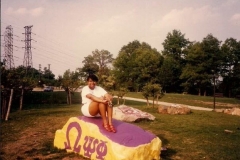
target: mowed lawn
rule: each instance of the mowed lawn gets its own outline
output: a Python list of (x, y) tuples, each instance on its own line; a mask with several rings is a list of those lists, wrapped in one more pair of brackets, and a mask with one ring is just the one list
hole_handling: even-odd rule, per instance
[[(161, 153), (161, 159), (165, 160), (170, 159), (197, 160), (201, 159), (222, 160), (235, 160), (240, 159), (240, 116), (236, 116), (213, 112), (192, 110), (192, 113), (188, 115), (176, 115), (158, 114), (157, 107), (147, 106), (145, 103), (126, 100), (125, 105), (137, 108), (152, 114), (157, 118), (153, 121), (141, 121), (133, 124), (138, 126), (153, 133), (161, 139), (163, 147), (167, 149)], [(0, 125), (1, 129), (1, 135), (0, 139), (1, 143), (0, 159), (8, 160), (13, 159), (87, 159), (78, 155), (54, 148), (53, 143), (56, 130), (61, 129), (70, 117), (81, 116), (80, 110), (81, 104), (75, 104), (70, 106), (64, 105), (52, 105), (46, 104), (44, 105), (36, 105), (36, 109), (32, 104), (30, 109), (26, 105), (22, 111), (15, 111), (11, 113), (8, 121), (2, 121)]]

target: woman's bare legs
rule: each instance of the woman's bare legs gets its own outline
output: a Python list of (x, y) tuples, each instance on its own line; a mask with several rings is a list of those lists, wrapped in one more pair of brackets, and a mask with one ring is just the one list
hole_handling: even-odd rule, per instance
[(108, 118), (109, 126), (112, 132), (116, 132), (116, 130), (113, 125), (112, 122), (113, 108), (108, 106), (107, 108)]
[(105, 129), (109, 131), (113, 131), (114, 132), (110, 127), (109, 129), (109, 125), (113, 126), (112, 125), (112, 108), (108, 107), (108, 105), (103, 103), (95, 102), (91, 102), (89, 108), (89, 113), (93, 116), (97, 115), (99, 112), (101, 116), (103, 121), (103, 125)]

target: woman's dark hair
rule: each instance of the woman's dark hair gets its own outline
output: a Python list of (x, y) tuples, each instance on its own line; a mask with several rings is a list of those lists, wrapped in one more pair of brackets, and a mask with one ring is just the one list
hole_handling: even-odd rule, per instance
[(95, 82), (98, 82), (98, 77), (96, 75), (92, 74), (91, 74), (87, 77), (87, 81), (89, 81), (89, 79), (90, 79)]

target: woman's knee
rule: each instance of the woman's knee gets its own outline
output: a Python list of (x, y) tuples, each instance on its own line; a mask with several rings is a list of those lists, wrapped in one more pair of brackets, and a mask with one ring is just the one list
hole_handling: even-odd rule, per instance
[(94, 116), (95, 115), (99, 112), (99, 104), (95, 102), (91, 102), (89, 106), (89, 113)]
[(107, 106), (107, 105), (103, 103), (99, 103), (99, 108), (105, 108), (106, 110)]

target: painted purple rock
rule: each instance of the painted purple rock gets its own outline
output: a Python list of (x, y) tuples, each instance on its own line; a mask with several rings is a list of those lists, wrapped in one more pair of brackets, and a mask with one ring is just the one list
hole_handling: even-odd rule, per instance
[(100, 132), (104, 135), (105, 135), (114, 142), (127, 147), (137, 147), (137, 146), (150, 143), (156, 136), (153, 134), (144, 130), (137, 126), (127, 123), (117, 120), (113, 119), (113, 124), (117, 131), (117, 133), (115, 133), (109, 132), (104, 129), (102, 125), (102, 119), (97, 117), (91, 118), (83, 116), (81, 116), (77, 118), (79, 119), (86, 122), (96, 124), (99, 128)]

